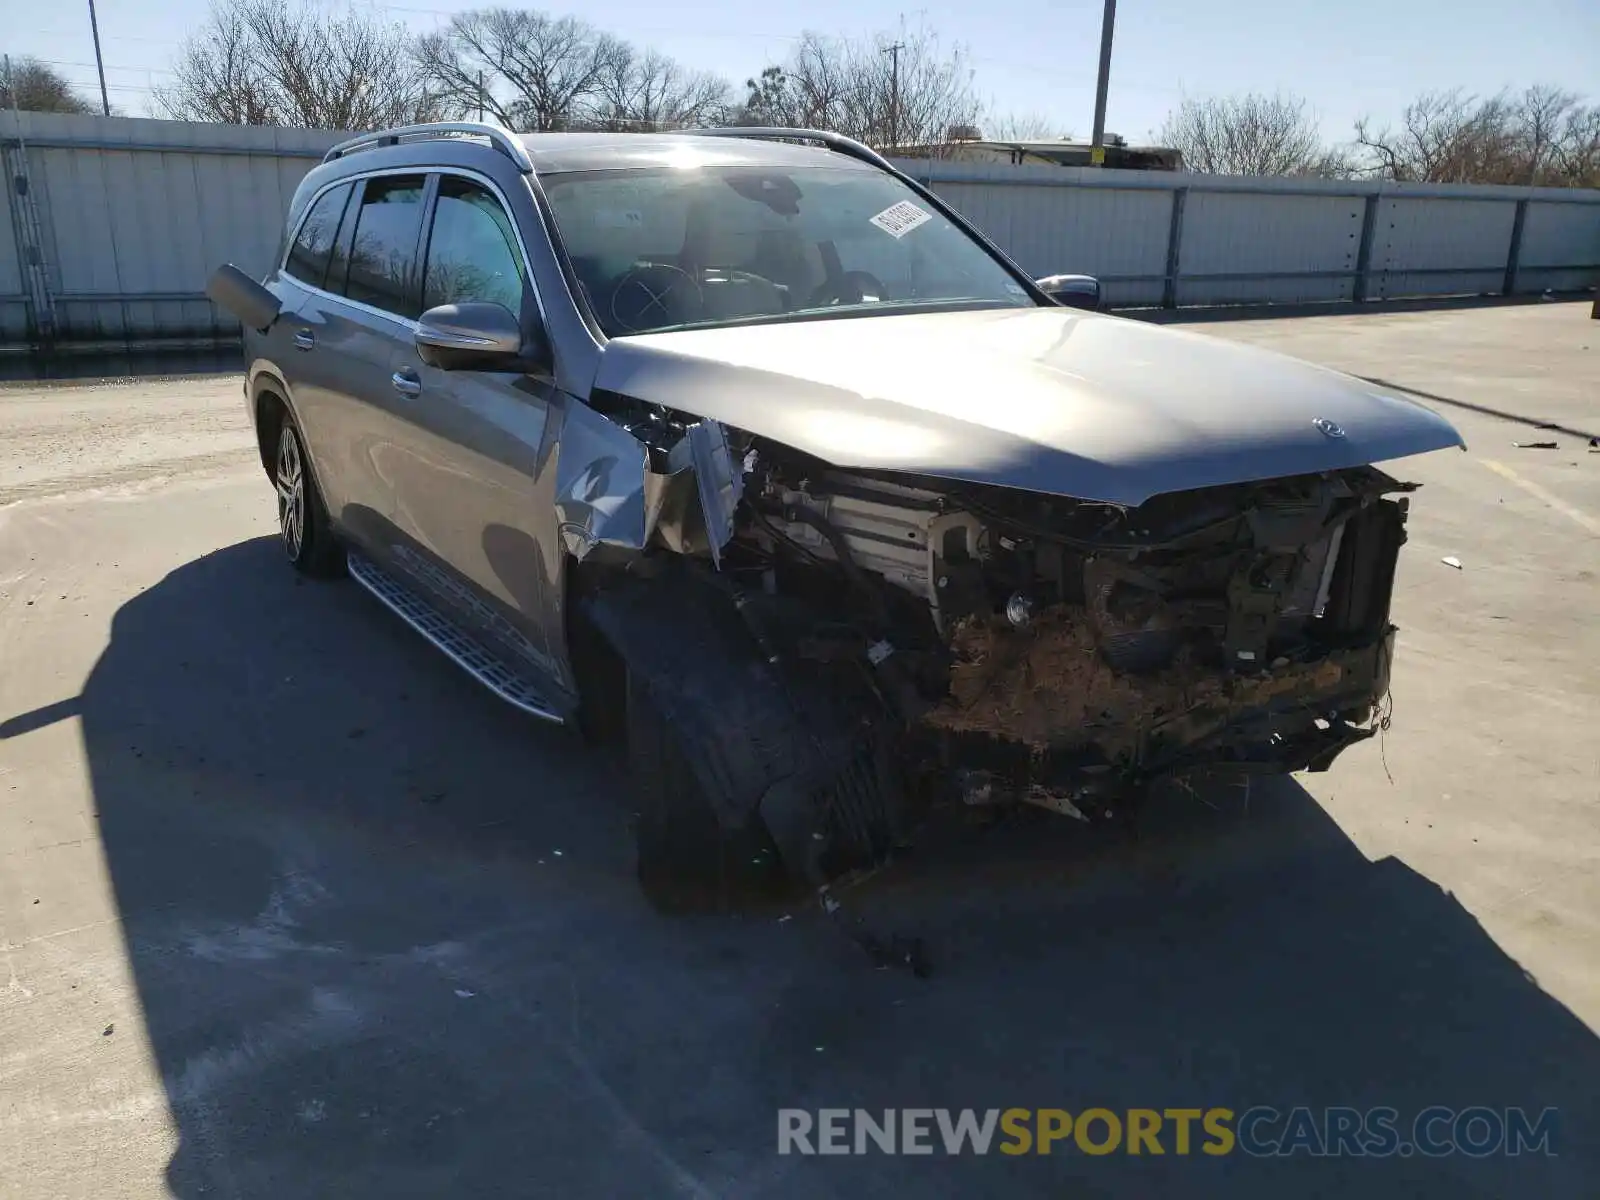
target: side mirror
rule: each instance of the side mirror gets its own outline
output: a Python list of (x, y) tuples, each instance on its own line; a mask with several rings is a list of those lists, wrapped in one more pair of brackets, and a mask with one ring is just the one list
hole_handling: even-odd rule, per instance
[(422, 313), (414, 338), (420, 356), (425, 363), (442, 369), (513, 370), (525, 358), (523, 331), (516, 316), (503, 305), (491, 302), (469, 301), (438, 306)]
[(231, 263), (216, 269), (208, 280), (205, 291), (209, 299), (234, 316), (248, 329), (264, 330), (272, 324), (281, 309), (281, 301), (272, 292)]
[(1101, 288), (1097, 279), (1087, 275), (1063, 274), (1037, 279), (1037, 286), (1059, 305), (1097, 311), (1101, 305)]

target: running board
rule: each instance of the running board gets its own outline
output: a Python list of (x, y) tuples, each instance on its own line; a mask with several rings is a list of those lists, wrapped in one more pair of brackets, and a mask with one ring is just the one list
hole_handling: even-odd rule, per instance
[(559, 724), (565, 723), (537, 686), (522, 672), (513, 667), (429, 603), (364, 557), (352, 552), (348, 556), (348, 569), (351, 577), (434, 646), (481, 684), (507, 703), (534, 717)]

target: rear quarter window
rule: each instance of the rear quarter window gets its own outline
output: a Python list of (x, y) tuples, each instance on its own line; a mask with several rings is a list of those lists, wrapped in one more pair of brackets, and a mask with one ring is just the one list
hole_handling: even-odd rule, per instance
[(292, 277), (311, 286), (322, 288), (341, 218), (353, 186), (346, 182), (329, 189), (314, 202), (301, 225), (289, 250), (284, 269)]

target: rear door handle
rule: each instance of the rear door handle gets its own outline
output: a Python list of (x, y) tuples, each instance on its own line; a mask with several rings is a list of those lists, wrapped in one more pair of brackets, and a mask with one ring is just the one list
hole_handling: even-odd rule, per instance
[(301, 329), (294, 334), (293, 341), (296, 348), (305, 351), (311, 350), (314, 346), (315, 342), (314, 336), (309, 329)]
[(420, 379), (412, 373), (404, 371), (397, 371), (392, 376), (392, 384), (397, 392), (408, 397), (417, 397), (423, 388)]

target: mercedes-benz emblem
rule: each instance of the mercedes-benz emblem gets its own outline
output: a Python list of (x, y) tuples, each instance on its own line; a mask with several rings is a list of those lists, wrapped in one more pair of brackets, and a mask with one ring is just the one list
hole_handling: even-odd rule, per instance
[(1312, 423), (1321, 433), (1330, 438), (1340, 439), (1346, 436), (1344, 429), (1336, 423), (1326, 418), (1316, 417)]

